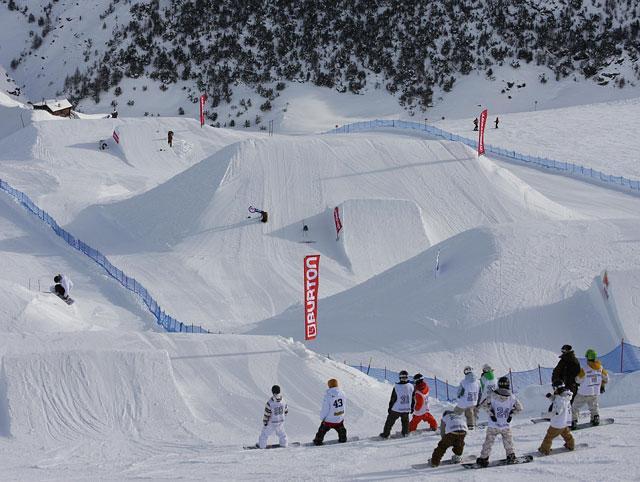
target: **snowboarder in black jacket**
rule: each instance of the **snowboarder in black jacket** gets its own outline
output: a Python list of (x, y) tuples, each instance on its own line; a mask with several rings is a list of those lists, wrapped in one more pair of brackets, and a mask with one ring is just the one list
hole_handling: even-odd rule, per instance
[(576, 380), (581, 368), (579, 360), (576, 357), (571, 345), (564, 345), (562, 348), (562, 354), (559, 356), (560, 360), (552, 373), (552, 385), (556, 387), (562, 384), (566, 387), (573, 393), (572, 402), (577, 392), (577, 384)]
[(413, 394), (414, 390), (413, 385), (409, 383), (407, 370), (403, 370), (399, 372), (399, 382), (394, 385), (388, 409), (388, 415), (384, 426), (383, 431), (380, 435), (381, 438), (389, 438), (392, 427), (399, 417), (401, 419), (402, 431), (403, 436), (409, 435), (409, 414), (413, 413), (415, 401)]

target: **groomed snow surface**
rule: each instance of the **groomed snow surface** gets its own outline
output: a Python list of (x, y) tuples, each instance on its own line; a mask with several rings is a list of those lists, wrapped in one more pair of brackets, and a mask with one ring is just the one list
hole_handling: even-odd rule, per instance
[[(417, 472), (410, 465), (427, 461), (438, 437), (423, 434), (400, 440), (371, 440), (382, 428), (391, 387), (342, 364), (363, 362), (458, 381), (464, 365), (490, 363), (500, 372), (555, 365), (560, 345), (571, 342), (580, 355), (590, 346), (605, 354), (623, 339), (640, 345), (638, 289), (640, 282), (640, 199), (582, 182), (476, 156), (468, 147), (400, 132), (376, 132), (346, 135), (267, 135), (201, 127), (193, 120), (171, 118), (37, 120), (0, 138), (0, 177), (25, 192), (65, 228), (108, 256), (113, 263), (144, 284), (170, 314), (185, 322), (201, 324), (219, 335), (161, 334), (144, 305), (2, 192), (0, 200), (0, 470), (6, 480), (128, 479), (132, 478), (208, 480), (393, 479), (597, 479), (638, 480), (640, 472), (628, 463), (640, 445), (635, 412), (640, 406), (637, 374), (615, 375), (602, 400), (602, 415), (616, 417), (616, 424), (575, 433), (578, 442), (588, 442), (591, 448), (514, 467), (472, 472), (456, 467)], [(337, 377), (348, 396), (347, 429), (361, 440), (342, 446), (261, 451), (242, 450), (257, 440), (264, 404), (274, 383), (280, 384), (291, 409), (286, 427), (291, 441), (310, 442), (319, 423), (318, 414), (327, 379)], [(302, 258), (309, 253), (320, 253), (319, 340), (302, 344)], [(528, 422), (546, 408), (548, 387), (532, 386), (520, 393), (527, 411), (515, 420), (514, 435), (518, 454), (536, 450), (547, 426)], [(68, 273), (75, 283), (71, 308), (46, 291), (56, 272)], [(467, 453), (478, 454), (484, 433), (479, 430), (468, 435)], [(576, 129), (575, 138), (556, 138), (556, 150), (585, 142)], [(266, 225), (247, 210), (249, 204), (270, 212)], [(337, 206), (344, 226), (337, 240), (332, 213)], [(611, 298), (603, 298), (601, 275), (607, 269)], [(518, 150), (527, 152), (535, 142), (524, 137)], [(438, 419), (446, 406), (438, 401), (431, 406)], [(175, 132), (174, 146), (166, 145), (167, 130)], [(621, 164), (622, 175), (634, 174)]]

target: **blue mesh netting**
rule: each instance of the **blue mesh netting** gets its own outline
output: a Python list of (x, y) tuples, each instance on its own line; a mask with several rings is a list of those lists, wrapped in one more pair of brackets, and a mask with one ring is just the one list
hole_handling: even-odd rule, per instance
[(7, 182), (0, 179), (0, 189), (11, 196), (29, 211), (51, 227), (53, 231), (69, 245), (85, 254), (99, 265), (104, 268), (106, 272), (128, 290), (133, 292), (139, 296), (160, 325), (167, 331), (172, 332), (201, 333), (209, 333), (209, 331), (197, 325), (183, 323), (166, 314), (155, 300), (144, 287), (136, 280), (128, 276), (121, 270), (116, 267), (99, 251), (76, 238), (60, 227), (50, 215), (41, 209), (24, 193), (10, 186)]

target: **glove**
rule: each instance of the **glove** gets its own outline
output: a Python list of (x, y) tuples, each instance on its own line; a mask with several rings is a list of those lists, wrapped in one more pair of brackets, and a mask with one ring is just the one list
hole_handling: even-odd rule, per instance
[(493, 422), (497, 422), (497, 419), (495, 415), (493, 413), (492, 415), (491, 413), (490, 418)]
[(268, 422), (263, 422), (263, 425), (266, 427), (268, 424)]
[(547, 398), (551, 398), (553, 395), (550, 393), (548, 393), (544, 396)]
[(507, 419), (507, 423), (510, 423), (512, 419), (513, 412), (511, 411), (508, 416)]
[(553, 403), (549, 406), (548, 411), (548, 412), (552, 412), (553, 410)]
[(605, 393), (605, 386), (603, 385), (601, 385), (600, 389), (600, 393)]

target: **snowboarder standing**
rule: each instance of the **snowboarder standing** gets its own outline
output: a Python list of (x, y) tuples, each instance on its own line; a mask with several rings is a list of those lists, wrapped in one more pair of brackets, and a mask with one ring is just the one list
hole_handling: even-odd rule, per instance
[(469, 431), (474, 429), (476, 422), (475, 418), (476, 412), (476, 408), (480, 394), (480, 383), (473, 372), (473, 368), (467, 365), (464, 369), (465, 378), (460, 383), (457, 395), (457, 404), (455, 408), (456, 413), (464, 413), (466, 418)]
[(479, 124), (478, 118), (475, 118), (473, 122), (474, 123), (474, 127), (473, 131), (478, 131), (478, 122)]
[(422, 374), (419, 373), (413, 376), (414, 384), (414, 407), (413, 416), (410, 423), (409, 431), (412, 432), (416, 430), (419, 423), (423, 421), (428, 423), (432, 431), (437, 431), (438, 425), (435, 419), (429, 411), (429, 387)]
[(73, 287), (73, 283), (67, 275), (57, 274), (54, 278), (55, 285), (54, 288), (54, 292), (63, 299), (66, 300), (69, 298), (70, 289)]
[(168, 133), (168, 143), (169, 147), (172, 147), (172, 145), (174, 133), (172, 130), (169, 130)]
[(608, 380), (608, 372), (602, 367), (601, 362), (597, 360), (597, 353), (592, 349), (588, 349), (585, 355), (587, 362), (587, 367), (581, 368), (575, 382), (579, 384), (577, 394), (574, 398), (573, 403), (573, 411), (571, 427), (573, 429), (577, 428), (579, 408), (584, 405), (588, 405), (590, 412), (591, 420), (591, 424), (595, 426), (599, 425), (599, 397), (600, 393), (604, 392), (604, 387)]
[(477, 420), (480, 406), (484, 403), (490, 393), (494, 391), (497, 387), (497, 382), (492, 368), (489, 364), (485, 364), (482, 369), (482, 373), (480, 379), (480, 395), (477, 406), (475, 412), (476, 421)]
[(551, 452), (552, 440), (561, 435), (565, 442), (564, 446), (569, 450), (574, 450), (575, 446), (575, 441), (569, 428), (572, 418), (572, 408), (571, 403), (572, 393), (563, 385), (559, 385), (555, 390), (553, 395), (548, 392), (547, 397), (551, 399), (552, 403), (550, 408), (551, 416), (550, 425), (538, 451), (544, 455), (549, 455)]
[(495, 123), (495, 129), (498, 129), (499, 122), (499, 118), (497, 117), (496, 116)]
[(562, 384), (570, 390), (573, 393), (572, 404), (577, 392), (577, 385), (576, 378), (581, 371), (580, 363), (576, 357), (571, 345), (566, 344), (562, 346), (560, 360), (557, 365), (553, 370), (552, 375), (552, 385), (556, 387)]
[(262, 449), (266, 449), (269, 436), (275, 433), (279, 439), (279, 443), (281, 447), (287, 447), (288, 441), (284, 426), (285, 418), (288, 413), (288, 407), (282, 396), (280, 387), (277, 385), (272, 386), (272, 396), (266, 403), (263, 418), (263, 428), (257, 446)]
[(339, 443), (343, 443), (347, 442), (347, 431), (344, 425), (344, 420), (346, 405), (346, 398), (344, 392), (339, 388), (337, 379), (330, 379), (328, 382), (328, 388), (325, 394), (321, 415), (322, 421), (313, 442), (316, 445), (322, 445), (325, 435), (332, 429), (337, 430)]
[(464, 448), (466, 435), (468, 428), (464, 416), (451, 410), (446, 410), (443, 414), (440, 425), (441, 439), (432, 454), (430, 461), (431, 466), (435, 467), (439, 466), (442, 458), (449, 447), (453, 447), (453, 451), (452, 462), (459, 463), (461, 459)]
[(408, 373), (405, 369), (399, 372), (399, 382), (395, 384), (390, 399), (387, 418), (382, 432), (379, 437), (386, 438), (390, 437), (390, 431), (399, 417), (402, 425), (402, 435), (406, 437), (409, 433), (409, 414), (413, 412), (414, 404), (414, 400), (413, 396), (414, 388), (408, 381)]
[(523, 408), (522, 404), (511, 391), (510, 386), (510, 382), (508, 377), (501, 377), (498, 381), (498, 387), (495, 391), (490, 393), (484, 404), (489, 411), (490, 416), (485, 440), (482, 447), (480, 457), (477, 458), (477, 464), (483, 467), (487, 467), (491, 450), (496, 437), (501, 435), (506, 454), (507, 463), (514, 462), (516, 458), (513, 443), (511, 428), (511, 422), (513, 414), (520, 412)]

